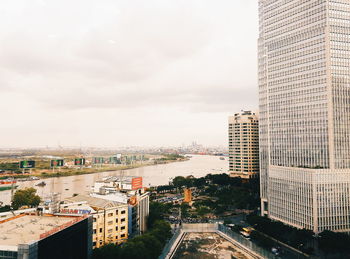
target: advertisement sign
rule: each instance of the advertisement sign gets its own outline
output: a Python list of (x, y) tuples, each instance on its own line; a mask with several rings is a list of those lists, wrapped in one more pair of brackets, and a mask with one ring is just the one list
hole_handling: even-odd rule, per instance
[(141, 189), (143, 185), (143, 181), (142, 177), (136, 177), (138, 178), (133, 178), (132, 181), (132, 190), (136, 190)]
[(110, 157), (109, 160), (110, 164), (121, 164), (121, 160), (116, 156), (112, 156), (114, 157)]
[(85, 165), (85, 158), (76, 158), (74, 161), (74, 165), (78, 166), (82, 166)]
[(22, 169), (26, 169), (35, 168), (35, 161), (27, 160), (23, 161), (20, 161), (20, 168)]
[(90, 214), (91, 212), (91, 210), (87, 209), (60, 209), (60, 213), (65, 214), (82, 214), (82, 215), (86, 214)]
[(51, 160), (51, 167), (60, 167), (64, 166), (64, 160), (62, 159), (57, 159), (55, 160)]

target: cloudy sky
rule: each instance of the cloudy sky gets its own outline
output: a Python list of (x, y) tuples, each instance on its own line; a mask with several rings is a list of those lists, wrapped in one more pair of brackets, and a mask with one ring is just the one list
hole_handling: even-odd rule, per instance
[(257, 109), (256, 43), (258, 26), (257, 11), (257, 0), (76, 0), (0, 0), (0, 94), (1, 126), (0, 147), (74, 146), (114, 147), (129, 145), (145, 146), (174, 145), (188, 144), (193, 141), (208, 145), (227, 145), (227, 116), (242, 109)]

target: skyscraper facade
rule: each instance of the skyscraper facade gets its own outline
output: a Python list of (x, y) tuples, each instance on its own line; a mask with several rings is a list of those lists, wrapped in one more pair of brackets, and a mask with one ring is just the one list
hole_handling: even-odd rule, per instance
[(336, 231), (350, 231), (350, 0), (259, 0), (259, 29), (260, 33), (258, 42), (260, 157), (261, 201), (262, 214), (274, 219), (299, 228), (306, 228), (319, 233), (326, 229)]
[(237, 113), (233, 116), (229, 116), (229, 172), (231, 177), (239, 177), (243, 179), (249, 179), (258, 177), (259, 169), (259, 129), (258, 116), (254, 112), (248, 111), (242, 111), (241, 113)]

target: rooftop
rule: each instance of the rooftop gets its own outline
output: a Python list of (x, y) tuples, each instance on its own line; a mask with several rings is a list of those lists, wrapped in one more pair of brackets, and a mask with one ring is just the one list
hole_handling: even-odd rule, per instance
[(127, 204), (119, 202), (108, 200), (100, 198), (98, 198), (86, 195), (77, 195), (77, 196), (65, 199), (65, 201), (70, 202), (81, 202), (86, 201), (91, 207), (99, 209), (103, 209), (117, 207), (124, 206)]
[(140, 178), (139, 177), (133, 176), (109, 176), (107, 177), (106, 177), (101, 180), (95, 181), (98, 182), (102, 182), (106, 183), (113, 182), (123, 182), (125, 184), (130, 184), (132, 183), (132, 179), (136, 178)]
[(0, 224), (0, 246), (13, 246), (17, 247), (17, 245), (22, 244), (28, 244), (34, 241), (37, 241), (43, 238), (43, 234), (47, 232), (52, 231), (56, 232), (55, 229), (63, 225), (71, 222), (79, 218), (76, 217), (69, 217), (47, 216), (41, 216), (27, 215), (24, 214), (11, 218), (1, 223)]

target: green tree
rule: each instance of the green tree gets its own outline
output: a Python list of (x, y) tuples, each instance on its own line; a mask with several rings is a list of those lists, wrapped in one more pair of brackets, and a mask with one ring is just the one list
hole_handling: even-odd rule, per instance
[(180, 188), (184, 186), (186, 186), (186, 187), (190, 185), (192, 181), (191, 179), (183, 177), (184, 176), (178, 176), (174, 178), (172, 182), (173, 184), (176, 188)]
[(120, 252), (120, 247), (113, 244), (107, 244), (98, 249), (95, 249), (94, 248), (92, 257), (95, 259), (114, 259), (119, 258)]
[(11, 210), (11, 207), (8, 205), (4, 205), (6, 206), (0, 207), (0, 213), (3, 212), (7, 212)]
[(35, 207), (39, 205), (41, 199), (40, 198), (37, 194), (36, 196), (36, 189), (32, 188), (24, 188), (26, 189), (18, 190), (16, 191), (13, 198), (12, 204), (12, 208), (16, 210), (23, 206)]
[(190, 206), (186, 203), (182, 203), (181, 206), (181, 214), (182, 218), (186, 218), (189, 217), (189, 212)]
[(211, 212), (211, 211), (208, 207), (204, 206), (200, 206), (197, 210), (198, 215), (201, 217), (202, 217), (207, 214)]
[(153, 223), (153, 228), (143, 235), (135, 237), (129, 240), (124, 244), (120, 246), (113, 244), (106, 245), (100, 248), (94, 249), (93, 254), (93, 259), (128, 259), (126, 258), (135, 259), (157, 259), (166, 243), (171, 236), (171, 228), (169, 223), (163, 220), (159, 220)]
[(165, 204), (157, 202), (151, 202), (150, 205), (150, 210), (148, 218), (148, 228), (152, 228), (154, 223), (159, 220), (163, 219), (165, 215), (169, 213), (170, 209), (173, 206), (170, 204)]

